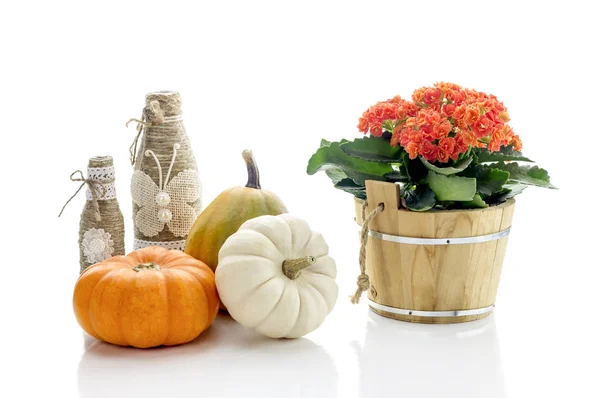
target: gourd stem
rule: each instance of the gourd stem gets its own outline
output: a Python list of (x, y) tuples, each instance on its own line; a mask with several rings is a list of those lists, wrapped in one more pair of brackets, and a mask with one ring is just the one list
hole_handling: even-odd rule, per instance
[(152, 262), (147, 262), (149, 263), (143, 263), (139, 264), (133, 268), (134, 271), (139, 272), (145, 270), (159, 271), (160, 270), (160, 266)]
[(246, 187), (257, 189), (261, 189), (259, 174), (259, 171), (251, 150), (246, 149), (242, 153), (243, 158), (246, 163), (248, 175), (248, 179)]
[(314, 256), (307, 256), (301, 258), (285, 260), (282, 264), (282, 272), (289, 278), (293, 280), (297, 278), (302, 270), (314, 264), (316, 260)]

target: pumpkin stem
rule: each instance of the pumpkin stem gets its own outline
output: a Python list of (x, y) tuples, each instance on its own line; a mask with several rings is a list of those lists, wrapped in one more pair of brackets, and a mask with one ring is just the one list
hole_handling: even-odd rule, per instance
[(139, 264), (135, 267), (133, 269), (134, 271), (139, 272), (145, 270), (159, 271), (160, 270), (160, 266), (152, 262), (147, 262), (149, 263), (145, 263)]
[(316, 260), (314, 256), (308, 256), (296, 259), (291, 259), (285, 260), (282, 264), (282, 270), (285, 275), (289, 278), (293, 280), (297, 278), (302, 270), (314, 264)]
[(259, 176), (259, 171), (251, 150), (246, 149), (242, 153), (243, 158), (246, 163), (248, 175), (248, 179), (246, 187), (257, 189), (261, 189), (260, 181)]

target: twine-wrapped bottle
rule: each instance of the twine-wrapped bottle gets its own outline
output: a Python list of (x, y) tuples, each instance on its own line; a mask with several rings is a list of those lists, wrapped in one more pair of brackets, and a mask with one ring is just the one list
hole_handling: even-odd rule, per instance
[(113, 158), (109, 156), (102, 156), (89, 159), (86, 179), (80, 169), (71, 175), (71, 181), (81, 182), (81, 186), (68, 202), (76, 196), (83, 186), (87, 184), (86, 196), (87, 200), (81, 215), (79, 237), (78, 241), (80, 253), (80, 272), (84, 271), (89, 266), (107, 259), (113, 256), (125, 254), (124, 241), (124, 220), (116, 196), (115, 183), (115, 172), (113, 164)]
[(134, 169), (131, 186), (133, 205), (134, 233), (134, 249), (150, 246), (159, 246), (169, 249), (184, 249), (187, 236), (201, 209), (201, 187), (196, 164), (182, 120), (181, 97), (177, 92), (155, 92), (147, 95), (142, 117), (138, 122), (138, 134), (131, 149), (131, 158)]

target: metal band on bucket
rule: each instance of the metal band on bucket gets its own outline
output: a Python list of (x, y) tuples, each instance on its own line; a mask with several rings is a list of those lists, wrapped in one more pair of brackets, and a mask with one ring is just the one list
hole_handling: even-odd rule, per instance
[(403, 309), (387, 306), (377, 303), (369, 299), (369, 306), (374, 309), (398, 315), (416, 316), (423, 317), (455, 317), (479, 315), (488, 313), (492, 311), (494, 307), (494, 305), (486, 307), (467, 310), (457, 310), (435, 311), (424, 311)]
[(397, 243), (417, 245), (443, 245), (464, 244), (481, 243), (500, 239), (509, 235), (511, 227), (493, 234), (470, 237), (454, 238), (418, 238), (393, 235), (383, 233), (371, 230), (369, 230), (369, 236), (376, 239)]

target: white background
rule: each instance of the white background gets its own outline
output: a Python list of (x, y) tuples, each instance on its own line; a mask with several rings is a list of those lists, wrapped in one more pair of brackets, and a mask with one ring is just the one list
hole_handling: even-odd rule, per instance
[[(0, 396), (164, 397), (275, 396), (345, 397), (467, 397), (598, 396), (598, 277), (598, 157), (599, 27), (593, 2), (407, 2), (228, 2), (124, 2), (2, 1), (0, 8), (0, 114), (2, 182), (1, 209), (3, 258), (0, 293), (1, 346)], [(84, 336), (71, 313), (71, 294), (79, 271), (77, 243), (78, 221), (85, 195), (81, 192), (59, 220), (56, 213), (78, 186), (67, 178), (72, 171), (85, 167), (90, 156), (111, 154), (116, 162), (118, 195), (126, 221), (128, 250), (132, 245), (128, 150), (136, 131), (123, 125), (130, 118), (140, 116), (146, 92), (169, 89), (182, 93), (186, 127), (200, 168), (205, 205), (227, 186), (245, 184), (245, 168), (239, 153), (245, 148), (253, 149), (261, 170), (263, 187), (277, 192), (291, 210), (325, 235), (338, 266), (340, 296), (336, 308), (318, 331), (296, 341), (268, 341), (221, 315), (204, 335), (189, 345), (165, 349), (139, 350), (114, 347)], [(321, 139), (357, 138), (356, 119), (372, 103), (399, 94), (408, 98), (415, 88), (444, 80), (496, 94), (508, 107), (514, 129), (523, 139), (525, 153), (549, 171), (558, 191), (529, 188), (518, 200), (495, 312), (489, 319), (464, 325), (432, 326), (407, 324), (370, 315), (365, 302), (353, 307), (346, 299), (356, 286), (358, 243), (351, 196), (333, 189), (325, 175), (306, 176), (305, 165)]]

